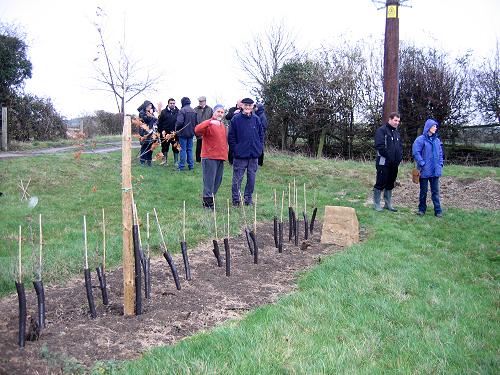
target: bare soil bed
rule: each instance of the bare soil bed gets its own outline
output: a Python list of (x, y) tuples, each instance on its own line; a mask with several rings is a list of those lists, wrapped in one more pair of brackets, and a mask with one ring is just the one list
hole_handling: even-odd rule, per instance
[[(451, 177), (442, 177), (440, 180), (440, 192), (441, 204), (444, 210), (448, 207), (452, 207), (470, 210), (481, 209), (496, 210), (500, 210), (500, 183), (491, 178), (462, 180)], [(400, 206), (413, 208), (416, 212), (418, 208), (419, 192), (419, 184), (415, 184), (408, 178), (404, 178), (396, 182), (393, 198), (395, 206)], [(427, 200), (428, 210), (432, 211), (431, 193), (429, 188)], [(370, 195), (365, 205), (372, 205), (373, 201)]]
[[(12, 295), (0, 300), (0, 374), (61, 374), (70, 369), (88, 369), (98, 360), (122, 360), (136, 358), (144, 351), (155, 346), (172, 344), (194, 333), (209, 329), (229, 319), (240, 318), (248, 311), (261, 305), (275, 302), (279, 297), (294, 290), (299, 272), (320, 262), (324, 255), (340, 251), (338, 246), (319, 244), (321, 223), (317, 223), (314, 235), (307, 241), (301, 241), (298, 247), (287, 241), (288, 232), (284, 233), (285, 239), (283, 253), (279, 254), (274, 245), (272, 223), (258, 226), (259, 263), (254, 265), (244, 235), (230, 239), (232, 263), (231, 276), (226, 277), (224, 265), (219, 269), (212, 251), (213, 247), (211, 242), (189, 250), (192, 280), (186, 282), (181, 254), (175, 254), (174, 259), (181, 277), (181, 290), (177, 292), (167, 262), (161, 256), (151, 260), (152, 286), (151, 298), (143, 301), (143, 315), (124, 318), (122, 305), (123, 287), (122, 269), (117, 269), (106, 273), (111, 301), (108, 306), (103, 305), (99, 289), (93, 289), (97, 308), (97, 319), (91, 319), (86, 298), (83, 276), (75, 278), (64, 285), (46, 286), (46, 327), (38, 341), (26, 342), (26, 347), (20, 350), (17, 344), (18, 320), (17, 295)], [(27, 292), (28, 314), (36, 318), (36, 296), (31, 285), (25, 285)], [(97, 284), (96, 275), (93, 271), (93, 285)], [(220, 246), (223, 254), (224, 247), (221, 239)]]

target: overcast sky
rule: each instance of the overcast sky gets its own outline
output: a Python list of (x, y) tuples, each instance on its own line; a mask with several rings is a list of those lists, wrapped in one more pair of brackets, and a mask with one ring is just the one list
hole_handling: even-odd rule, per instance
[[(163, 81), (157, 92), (146, 96), (155, 103), (162, 101), (164, 106), (170, 96), (180, 103), (181, 96), (188, 96), (196, 106), (198, 96), (205, 95), (212, 107), (216, 100), (232, 107), (238, 97), (249, 96), (249, 90), (239, 82), (245, 77), (235, 58), (235, 48), (272, 24), (281, 22), (296, 35), (297, 44), (300, 50), (309, 50), (331, 43), (341, 35), (353, 40), (370, 37), (383, 38), (386, 14), (369, 0), (316, 0), (280, 2), (256, 0), (245, 3), (233, 1), (177, 1), (83, 0), (79, 1), (59, 0), (0, 0), (0, 21), (19, 25), (26, 31), (30, 59), (33, 65), (33, 76), (26, 84), (26, 90), (38, 96), (51, 97), (58, 112), (70, 118), (101, 109), (116, 112), (113, 96), (90, 89), (96, 86), (92, 78), (95, 74), (92, 62), (97, 55), (99, 39), (94, 25), (98, 5), (107, 13), (105, 32), (108, 48), (115, 47), (125, 34), (125, 40), (134, 57), (141, 60), (143, 65), (163, 74)], [(472, 50), (477, 58), (491, 56), (500, 37), (500, 0), (409, 0), (404, 3), (412, 7), (400, 7), (400, 39), (424, 46), (442, 48), (454, 56)], [(139, 96), (126, 106), (126, 111), (133, 114), (145, 97)]]

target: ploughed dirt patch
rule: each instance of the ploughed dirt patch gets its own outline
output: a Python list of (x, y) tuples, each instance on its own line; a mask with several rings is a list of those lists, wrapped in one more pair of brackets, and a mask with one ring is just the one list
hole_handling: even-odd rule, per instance
[[(91, 319), (88, 311), (83, 276), (74, 279), (63, 286), (46, 286), (46, 327), (38, 341), (26, 343), (26, 347), (22, 350), (17, 347), (18, 320), (17, 295), (12, 295), (0, 300), (0, 374), (57, 374), (91, 367), (98, 360), (124, 360), (138, 357), (142, 352), (155, 346), (172, 344), (196, 332), (209, 329), (229, 319), (238, 318), (258, 306), (274, 302), (281, 296), (294, 290), (298, 273), (320, 262), (324, 255), (340, 251), (338, 246), (319, 244), (321, 223), (317, 223), (313, 237), (297, 246), (288, 241), (288, 228), (285, 224), (283, 253), (279, 254), (274, 244), (272, 223), (259, 226), (257, 230), (259, 249), (259, 264), (254, 264), (243, 235), (230, 239), (232, 263), (231, 277), (225, 276), (225, 267), (218, 268), (212, 249), (212, 242), (188, 250), (191, 268), (192, 281), (185, 280), (181, 254), (175, 254), (174, 258), (181, 278), (181, 290), (177, 292), (166, 261), (161, 256), (152, 260), (152, 297), (148, 300), (143, 299), (143, 315), (124, 318), (122, 305), (123, 281), (121, 268), (107, 273), (110, 301), (108, 306), (103, 305), (99, 288), (93, 290), (97, 308), (97, 319)], [(28, 314), (36, 317), (36, 296), (31, 285), (25, 285), (28, 299)], [(93, 284), (98, 286), (95, 272), (92, 273)], [(223, 255), (224, 247), (221, 239), (220, 246)]]
[[(496, 210), (500, 210), (500, 183), (491, 178), (477, 179), (469, 179), (465, 180), (452, 177), (440, 177), (440, 194), (441, 204), (444, 210), (448, 207), (460, 208), (470, 210), (481, 209)], [(416, 212), (418, 208), (419, 192), (419, 184), (412, 183), (411, 179), (405, 177), (396, 182), (393, 195), (393, 205), (414, 208)], [(428, 210), (432, 211), (431, 193), (429, 188), (427, 199)], [(365, 205), (371, 205), (373, 201), (370, 193)]]

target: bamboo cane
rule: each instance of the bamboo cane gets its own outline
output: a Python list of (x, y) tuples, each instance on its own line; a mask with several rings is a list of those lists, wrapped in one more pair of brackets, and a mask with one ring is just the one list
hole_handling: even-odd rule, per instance
[(42, 254), (43, 242), (42, 223), (42, 216), (43, 215), (39, 214), (39, 260), (38, 277), (38, 281), (41, 281), (42, 275)]
[(22, 227), (23, 226), (19, 225), (18, 248), (18, 278), (19, 276), (18, 282), (21, 283), (22, 283)]
[(87, 232), (86, 221), (86, 217), (84, 214), (83, 219), (83, 226), (84, 244), (84, 256), (85, 264), (84, 262), (85, 269), (88, 269), (88, 258), (87, 239)]
[(102, 272), (105, 273), (106, 263), (106, 233), (105, 216), (105, 212), (103, 207), (102, 209), (102, 224), (103, 244), (103, 251), (102, 268)]

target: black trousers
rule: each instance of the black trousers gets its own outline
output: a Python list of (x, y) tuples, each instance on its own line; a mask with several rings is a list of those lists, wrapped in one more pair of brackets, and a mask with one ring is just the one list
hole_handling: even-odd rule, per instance
[(174, 145), (176, 141), (173, 139), (165, 141), (164, 141), (162, 137), (161, 148), (162, 152), (164, 156), (166, 156), (169, 150), (171, 144), (173, 153), (178, 153), (178, 151), (172, 146)]
[(195, 158), (196, 162), (201, 162), (201, 156), (202, 142), (202, 138), (197, 138), (196, 141), (196, 145)]
[(394, 166), (377, 165), (376, 167), (377, 171), (376, 180), (374, 187), (379, 190), (393, 190), (394, 186), (398, 173), (398, 165)]

